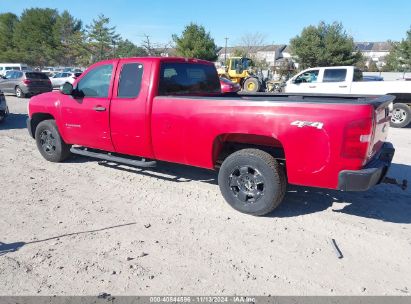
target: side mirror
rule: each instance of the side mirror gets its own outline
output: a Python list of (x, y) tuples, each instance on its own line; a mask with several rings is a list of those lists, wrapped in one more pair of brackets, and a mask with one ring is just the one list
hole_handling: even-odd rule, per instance
[(67, 82), (62, 85), (61, 85), (59, 90), (60, 92), (61, 93), (65, 95), (72, 95), (73, 91), (73, 85), (71, 83)]
[(293, 85), (294, 84), (298, 84), (302, 83), (302, 80), (298, 78), (296, 78), (292, 80)]

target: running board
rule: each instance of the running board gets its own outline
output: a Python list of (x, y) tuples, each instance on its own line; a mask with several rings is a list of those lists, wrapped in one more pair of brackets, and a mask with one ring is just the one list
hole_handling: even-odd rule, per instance
[(142, 160), (135, 160), (123, 157), (118, 156), (114, 156), (109, 152), (98, 152), (90, 151), (86, 148), (78, 147), (71, 147), (70, 150), (71, 153), (80, 155), (99, 159), (128, 165), (138, 167), (144, 167), (146, 168), (151, 167), (155, 167), (156, 165), (156, 161), (147, 161), (143, 158)]

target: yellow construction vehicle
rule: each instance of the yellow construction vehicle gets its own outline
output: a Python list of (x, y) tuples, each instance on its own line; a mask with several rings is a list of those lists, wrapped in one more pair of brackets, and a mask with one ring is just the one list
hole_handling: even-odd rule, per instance
[(253, 69), (253, 63), (251, 59), (244, 57), (231, 57), (228, 61), (228, 67), (224, 68), (217, 69), (218, 73), (220, 77), (224, 77), (236, 83), (240, 84), (243, 90), (247, 92), (257, 92), (264, 88), (264, 81), (259, 78)]

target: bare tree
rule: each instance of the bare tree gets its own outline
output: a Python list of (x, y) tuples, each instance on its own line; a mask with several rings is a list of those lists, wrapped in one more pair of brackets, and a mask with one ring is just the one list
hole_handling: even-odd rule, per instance
[(171, 47), (171, 42), (163, 43), (154, 43), (150, 40), (150, 36), (146, 34), (143, 34), (144, 38), (142, 42), (142, 46), (145, 50), (149, 56), (164, 56), (164, 54), (168, 54), (169, 50)]
[(253, 55), (259, 50), (260, 50), (262, 46), (266, 45), (266, 35), (265, 35), (261, 33), (258, 32), (254, 33), (247, 33), (241, 37), (240, 42), (241, 45), (244, 50), (244, 52), (249, 57)]

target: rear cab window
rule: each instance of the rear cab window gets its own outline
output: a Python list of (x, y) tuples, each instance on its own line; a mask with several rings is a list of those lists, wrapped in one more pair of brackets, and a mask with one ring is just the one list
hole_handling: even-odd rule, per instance
[(26, 78), (30, 79), (34, 79), (43, 80), (49, 79), (46, 74), (37, 72), (26, 72)]
[(357, 69), (354, 70), (353, 80), (354, 82), (358, 82), (363, 81), (363, 74), (361, 70)]
[(323, 82), (342, 82), (346, 81), (347, 69), (325, 69), (324, 71)]
[(177, 62), (162, 62), (160, 70), (159, 91), (159, 95), (204, 95), (221, 93), (221, 89), (218, 75), (214, 66), (205, 64)]

